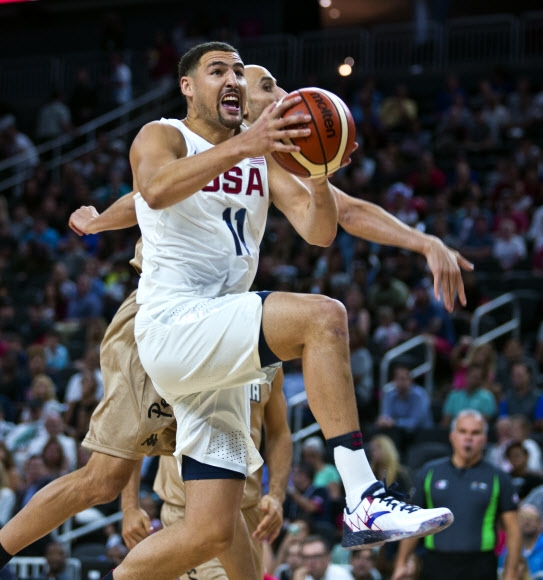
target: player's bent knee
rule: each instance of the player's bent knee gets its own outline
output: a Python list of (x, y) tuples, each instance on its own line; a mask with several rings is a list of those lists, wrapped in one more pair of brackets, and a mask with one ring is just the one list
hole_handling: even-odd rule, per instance
[(322, 296), (317, 305), (314, 319), (316, 324), (327, 329), (343, 328), (347, 326), (347, 315), (345, 307), (342, 303), (337, 300), (324, 296)]

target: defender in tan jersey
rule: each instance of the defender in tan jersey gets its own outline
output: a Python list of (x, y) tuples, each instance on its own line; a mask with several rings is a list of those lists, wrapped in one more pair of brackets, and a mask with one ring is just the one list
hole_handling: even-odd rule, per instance
[[(260, 385), (253, 384), (250, 388), (251, 422), (251, 436), (257, 449), (261, 447), (263, 427), (265, 434), (265, 445), (267, 461), (269, 468), (269, 492), (262, 497), (262, 469), (247, 477), (241, 509), (252, 539), (252, 552), (259, 578), (263, 577), (264, 569), (262, 540), (273, 541), (279, 533), (282, 523), (282, 505), (291, 465), (292, 453), (291, 433), (286, 418), (286, 402), (282, 391), (283, 377), (282, 369), (279, 369), (271, 386), (267, 383)], [(178, 464), (174, 457), (162, 456), (154, 485), (154, 490), (164, 502), (161, 514), (162, 523), (167, 527), (185, 516), (185, 498), (184, 485), (180, 478)], [(216, 558), (182, 575), (180, 580), (229, 580), (219, 559)]]
[[(88, 432), (82, 444), (91, 450), (116, 457), (132, 460), (140, 460), (146, 455), (172, 454), (175, 449), (176, 426), (172, 408), (156, 392), (151, 381), (142, 367), (134, 339), (134, 320), (138, 307), (136, 300), (136, 291), (133, 291), (121, 305), (107, 329), (101, 347), (100, 363), (104, 384), (104, 395), (92, 416)], [(141, 254), (142, 244), (140, 239), (136, 246), (135, 255), (130, 264), (141, 274)]]

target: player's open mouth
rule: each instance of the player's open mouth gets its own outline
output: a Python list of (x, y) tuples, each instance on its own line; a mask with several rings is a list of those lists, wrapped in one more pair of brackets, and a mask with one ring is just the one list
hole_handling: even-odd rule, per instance
[(223, 97), (221, 101), (221, 105), (227, 110), (235, 112), (239, 112), (240, 108), (239, 103), (240, 102), (239, 97), (236, 93), (228, 93)]

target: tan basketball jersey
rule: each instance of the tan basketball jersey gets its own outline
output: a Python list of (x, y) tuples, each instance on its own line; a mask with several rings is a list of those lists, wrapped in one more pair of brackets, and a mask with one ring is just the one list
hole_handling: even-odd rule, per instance
[[(185, 507), (185, 494), (184, 485), (179, 475), (179, 470), (176, 458), (172, 456), (161, 456), (159, 467), (153, 488), (162, 500), (179, 507)], [(251, 416), (251, 436), (258, 450), (261, 444), (265, 409), (271, 394), (271, 386), (267, 383), (262, 385), (252, 384), (250, 390)], [(259, 504), (262, 493), (261, 486), (262, 468), (247, 477), (241, 509), (245, 509)]]

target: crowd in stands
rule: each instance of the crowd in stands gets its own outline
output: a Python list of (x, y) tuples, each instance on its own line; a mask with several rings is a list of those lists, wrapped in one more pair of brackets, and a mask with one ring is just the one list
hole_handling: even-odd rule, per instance
[[(360, 147), (352, 156), (352, 163), (332, 177), (335, 184), (351, 195), (377, 203), (409, 225), (439, 237), (474, 262), (476, 271), (463, 273), (468, 303), (450, 315), (436, 299), (423, 256), (357, 239), (340, 230), (333, 245), (325, 249), (305, 245), (278, 211), (270, 212), (255, 289), (323, 293), (343, 301), (349, 317), (352, 370), (366, 445), (375, 473), (409, 493), (415, 471), (427, 457), (419, 448), (425, 442), (433, 453), (447, 454), (447, 428), (462, 409), (477, 408), (492, 425), (488, 459), (510, 473), (522, 499), (543, 488), (543, 382), (543, 91), (527, 77), (488, 76), (474, 86), (463, 86), (461, 78), (451, 73), (430, 99), (420, 103), (403, 84), (383, 90), (376, 78), (363, 79), (346, 97), (355, 119)], [(22, 192), (6, 191), (0, 198), (0, 526), (48, 482), (86, 463), (89, 455), (80, 445), (103, 389), (99, 363), (100, 341), (116, 309), (138, 282), (129, 264), (139, 232), (137, 228), (79, 237), (68, 228), (69, 213), (86, 204), (101, 210), (132, 190), (127, 143), (99, 133), (95, 150), (62, 167), (59, 179), (47, 171), (30, 138), (18, 131), (14, 115), (0, 117), (0, 159), (26, 150), (25, 170), (29, 173)], [(338, 547), (338, 521), (343, 497), (336, 469), (329, 463), (321, 438), (307, 440), (300, 461), (294, 465), (285, 505), (285, 529), (271, 556), (277, 579), (305, 580), (295, 572), (302, 563), (353, 567), (344, 578), (375, 579), (389, 577), (391, 570), (383, 554), (361, 549), (351, 557)], [(469, 338), (474, 309), (512, 287), (539, 292), (522, 323), (522, 337), (508, 336), (482, 345)], [(39, 115), (35, 140), (41, 142), (93, 118), (96, 97), (82, 68), (68, 106), (55, 93)], [(385, 353), (407, 339), (423, 333), (430, 338), (437, 360), (431, 393), (413, 378), (410, 371), (420, 362), (416, 356), (401, 358), (383, 391), (378, 388), (378, 364)], [(178, 56), (164, 38), (157, 34), (152, 60), (154, 77), (159, 83)], [(285, 392), (290, 395), (303, 389), (298, 361), (286, 364)], [(543, 499), (535, 511), (528, 508), (523, 516), (528, 535), (543, 530)], [(116, 103), (129, 101), (131, 92), (116, 88)], [(103, 514), (118, 510), (117, 503), (100, 508)], [(43, 554), (43, 542), (27, 553)], [(114, 533), (110, 546), (121, 542)]]

